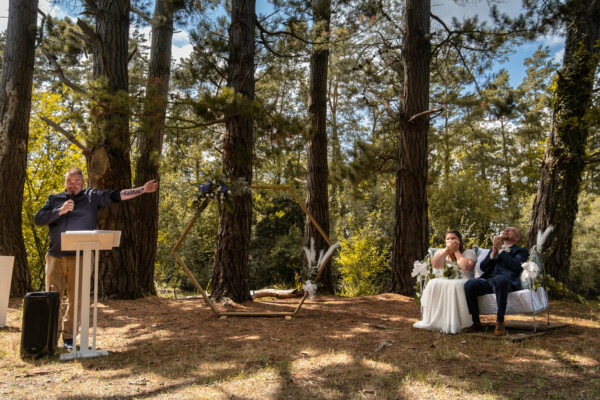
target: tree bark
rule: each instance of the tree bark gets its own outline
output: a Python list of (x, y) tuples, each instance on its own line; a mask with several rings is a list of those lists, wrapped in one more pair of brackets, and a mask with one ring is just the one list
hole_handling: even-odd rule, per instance
[[(155, 6), (152, 30), (152, 37), (150, 61), (144, 106), (140, 143), (140, 157), (136, 166), (135, 180), (134, 187), (142, 186), (151, 179), (159, 179), (159, 168), (163, 142), (170, 76), (170, 68), (173, 31), (173, 10), (172, 2), (168, 0), (157, 0)], [(154, 272), (158, 235), (159, 189), (154, 193), (135, 198), (137, 214), (137, 224), (138, 238), (137, 242), (138, 256), (138, 277), (143, 293), (156, 294), (154, 283)]]
[(538, 190), (533, 206), (532, 221), (528, 234), (528, 246), (534, 246), (538, 230), (545, 230), (550, 224), (555, 227), (545, 243), (543, 260), (548, 273), (561, 282), (568, 283), (574, 222), (578, 211), (578, 199), (585, 162), (586, 143), (589, 131), (589, 121), (586, 117), (592, 106), (592, 95), (595, 72), (598, 67), (598, 47), (593, 47), (600, 38), (599, 29), (600, 13), (598, 5), (590, 12), (591, 0), (573, 0), (568, 3), (569, 14), (566, 21), (567, 33), (563, 65), (558, 74), (553, 102), (553, 114), (551, 130), (544, 157)]
[(22, 231), (22, 213), (24, 186), (27, 167), (27, 152), (31, 104), (38, 0), (10, 0), (9, 13), (0, 94), (0, 255), (15, 256), (10, 295), (20, 297), (31, 290), (26, 251)]
[[(212, 280), (213, 286), (212, 297), (218, 301), (225, 296), (238, 303), (252, 300), (249, 288), (249, 255), (251, 226), (252, 200), (249, 192), (235, 197), (235, 207), (233, 213), (227, 212), (222, 205), (216, 243), (215, 257)], [(229, 34), (228, 87), (232, 88), (236, 94), (241, 94), (247, 101), (253, 101), (255, 82), (254, 76), (255, 30), (255, 0), (233, 0), (231, 6), (232, 13)], [(252, 178), (252, 160), (254, 143), (253, 134), (253, 117), (247, 112), (241, 112), (226, 119), (226, 132), (223, 145), (223, 175), (232, 182), (242, 178), (250, 185)]]
[(431, 48), (429, 39), (430, 25), (430, 1), (405, 0), (403, 18), (404, 35), (402, 49), (404, 72), (404, 87), (398, 119), (398, 160), (396, 178), (396, 217), (393, 242), (392, 277), (385, 290), (407, 295), (414, 295), (414, 280), (411, 276), (413, 262), (423, 258), (427, 250), (427, 204), (426, 189), (428, 169), (427, 156), (429, 118), (425, 115), (410, 121), (411, 116), (428, 110)]
[[(329, 51), (328, 47), (329, 29), (331, 13), (331, 0), (316, 0), (312, 2), (313, 14), (313, 39), (316, 43), (313, 46), (310, 62), (310, 76), (308, 102), (309, 132), (309, 139), (307, 145), (307, 178), (306, 185), (307, 189), (306, 208), (329, 237), (329, 203), (328, 188), (327, 129), (327, 84)], [(304, 246), (310, 248), (312, 238), (318, 254), (321, 250), (326, 251), (330, 246), (307, 216), (305, 227)], [(334, 293), (334, 288), (331, 267), (331, 263), (328, 263), (323, 270), (319, 280), (320, 291), (326, 293)]]
[[(96, 9), (88, 9), (95, 16), (96, 28), (93, 50), (94, 77), (100, 86), (94, 95), (91, 105), (90, 114), (94, 122), (93, 137), (88, 145), (90, 152), (88, 163), (89, 186), (99, 189), (122, 189), (131, 187), (131, 176), (127, 62), (128, 58), (129, 0), (95, 0)], [(109, 251), (101, 252), (101, 264), (99, 270), (99, 292), (102, 297), (123, 298), (135, 298), (144, 297), (137, 275), (138, 262), (135, 202), (125, 201), (100, 210), (98, 221), (98, 229), (117, 230), (122, 231), (120, 247)]]

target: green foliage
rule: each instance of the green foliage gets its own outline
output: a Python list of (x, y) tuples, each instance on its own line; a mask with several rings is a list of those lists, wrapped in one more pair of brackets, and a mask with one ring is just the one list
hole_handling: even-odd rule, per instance
[(44, 288), (45, 270), (45, 255), (48, 249), (48, 228), (35, 226), (33, 220), (36, 213), (44, 204), (49, 194), (64, 191), (64, 175), (69, 167), (79, 167), (85, 171), (85, 160), (77, 147), (71, 144), (63, 136), (57, 136), (54, 130), (42, 121), (40, 117), (59, 118), (68, 111), (61, 106), (60, 95), (34, 90), (32, 100), (32, 117), (30, 121), (27, 168), (23, 202), (23, 235), (27, 252), (29, 269), (33, 288), (40, 291)]
[(306, 216), (302, 209), (288, 193), (268, 190), (255, 192), (253, 200), (253, 230), (250, 255), (250, 288), (257, 289), (271, 286), (292, 287), (296, 286), (296, 277), (302, 276), (303, 260), (304, 225)]
[(380, 292), (386, 280), (389, 276), (390, 268), (391, 245), (389, 237), (384, 236), (382, 231), (378, 227), (382, 217), (380, 213), (374, 212), (369, 214), (365, 225), (352, 224), (353, 217), (349, 218), (349, 237), (340, 240), (341, 249), (337, 260), (341, 278), (341, 295), (353, 297), (376, 294)]
[(595, 195), (584, 194), (580, 196), (579, 207), (579, 212), (575, 222), (573, 244), (571, 256), (571, 265), (569, 277), (570, 287), (575, 291), (588, 298), (597, 297), (600, 293), (600, 246), (598, 246), (598, 239), (600, 236), (600, 198)]
[(585, 298), (577, 293), (571, 290), (564, 284), (548, 274), (543, 276), (538, 276), (534, 285), (534, 289), (541, 285), (548, 291), (550, 297), (554, 299), (569, 299), (577, 302), (582, 304), (586, 304)]
[(440, 246), (444, 243), (445, 235), (448, 229), (456, 229), (461, 232), (467, 246), (472, 244), (485, 245), (491, 236), (502, 226), (506, 225), (508, 221), (503, 210), (496, 204), (497, 189), (493, 188), (489, 181), (477, 179), (469, 172), (461, 172), (451, 179), (453, 185), (445, 184), (433, 185), (429, 187), (429, 218), (431, 230), (432, 246)]
[[(161, 200), (160, 204), (158, 244), (155, 271), (155, 279), (159, 287), (165, 285), (187, 291), (197, 290), (187, 276), (171, 254), (171, 250), (180, 237), (184, 229), (191, 220), (196, 208), (198, 175), (208, 176), (199, 171), (190, 175), (184, 174), (194, 166), (194, 160), (183, 158), (178, 166), (182, 169), (173, 168), (177, 164), (165, 165), (161, 174)], [(198, 218), (179, 248), (178, 252), (196, 279), (204, 288), (208, 287), (211, 278), (219, 216), (217, 202), (211, 202)]]

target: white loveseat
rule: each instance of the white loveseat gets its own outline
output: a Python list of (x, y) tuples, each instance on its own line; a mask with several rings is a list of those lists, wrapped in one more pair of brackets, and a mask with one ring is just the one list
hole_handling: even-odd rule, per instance
[[(546, 290), (542, 287), (535, 289), (525, 288), (521, 290), (509, 293), (507, 303), (506, 314), (532, 314), (534, 321), (534, 331), (537, 330), (536, 314), (544, 310), (547, 310), (547, 324), (549, 324), (548, 296)], [(495, 294), (487, 294), (489, 295), (479, 296), (478, 301), (481, 315), (496, 314), (497, 310), (496, 298)], [(481, 249), (475, 248), (474, 251), (476, 252), (478, 259), (475, 269), (475, 277), (481, 276), (482, 272), (480, 268), (480, 264), (490, 251), (489, 249)], [(526, 282), (531, 288), (533, 282)], [(543, 275), (543, 266), (541, 269)]]
[[(533, 286), (533, 282), (522, 279), (524, 289), (509, 293), (507, 301), (507, 305), (506, 314), (532, 314), (534, 322), (534, 331), (537, 331), (537, 326), (536, 315), (542, 311), (547, 310), (547, 323), (549, 326), (549, 320), (548, 297), (546, 290), (542, 287), (535, 289), (529, 289)], [(489, 295), (479, 296), (478, 301), (481, 315), (493, 315), (497, 314), (496, 294), (487, 294)], [(473, 250), (476, 254), (478, 258), (475, 268), (475, 276), (476, 278), (482, 275), (480, 264), (490, 251), (489, 249), (482, 249), (475, 247)], [(438, 249), (430, 248), (428, 252), (431, 259)], [(540, 273), (544, 275), (543, 265), (537, 264), (540, 268)], [(421, 291), (424, 291), (422, 286)]]

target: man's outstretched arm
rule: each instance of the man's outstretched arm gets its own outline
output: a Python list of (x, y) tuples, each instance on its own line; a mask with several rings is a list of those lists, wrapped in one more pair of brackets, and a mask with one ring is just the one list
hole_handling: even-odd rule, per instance
[(151, 180), (146, 183), (141, 187), (129, 189), (124, 189), (120, 191), (120, 196), (122, 201), (131, 199), (136, 197), (144, 193), (151, 193), (156, 191), (158, 187), (158, 184), (156, 180)]

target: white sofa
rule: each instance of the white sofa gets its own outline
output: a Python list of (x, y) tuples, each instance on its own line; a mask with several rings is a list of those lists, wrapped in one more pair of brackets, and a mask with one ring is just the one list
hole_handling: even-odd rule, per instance
[[(536, 314), (544, 310), (547, 310), (547, 324), (549, 324), (548, 295), (543, 286), (536, 289), (524, 289), (509, 293), (507, 303), (506, 314), (532, 314), (534, 321), (534, 331), (537, 330)], [(478, 297), (479, 308), (481, 315), (496, 314), (497, 310), (496, 297), (494, 293)], [(474, 249), (478, 257), (478, 260), (475, 269), (475, 277), (481, 276), (482, 272), (480, 268), (480, 264), (489, 252), (489, 249), (478, 249)]]
[[(534, 331), (537, 330), (536, 314), (544, 310), (547, 310), (547, 324), (549, 324), (548, 295), (546, 291), (542, 286), (534, 290), (526, 288), (521, 290), (509, 293), (507, 301), (507, 305), (506, 314), (532, 314), (534, 322)], [(478, 301), (481, 315), (490, 315), (497, 314), (496, 294), (487, 294), (489, 295), (479, 296)], [(474, 250), (478, 258), (475, 268), (475, 278), (479, 277), (483, 273), (480, 268), (480, 264), (490, 251), (489, 249), (480, 249), (475, 246)], [(436, 249), (430, 248), (428, 252), (431, 258), (440, 249)], [(543, 275), (543, 265), (541, 269)], [(533, 285), (529, 281), (530, 287)]]

